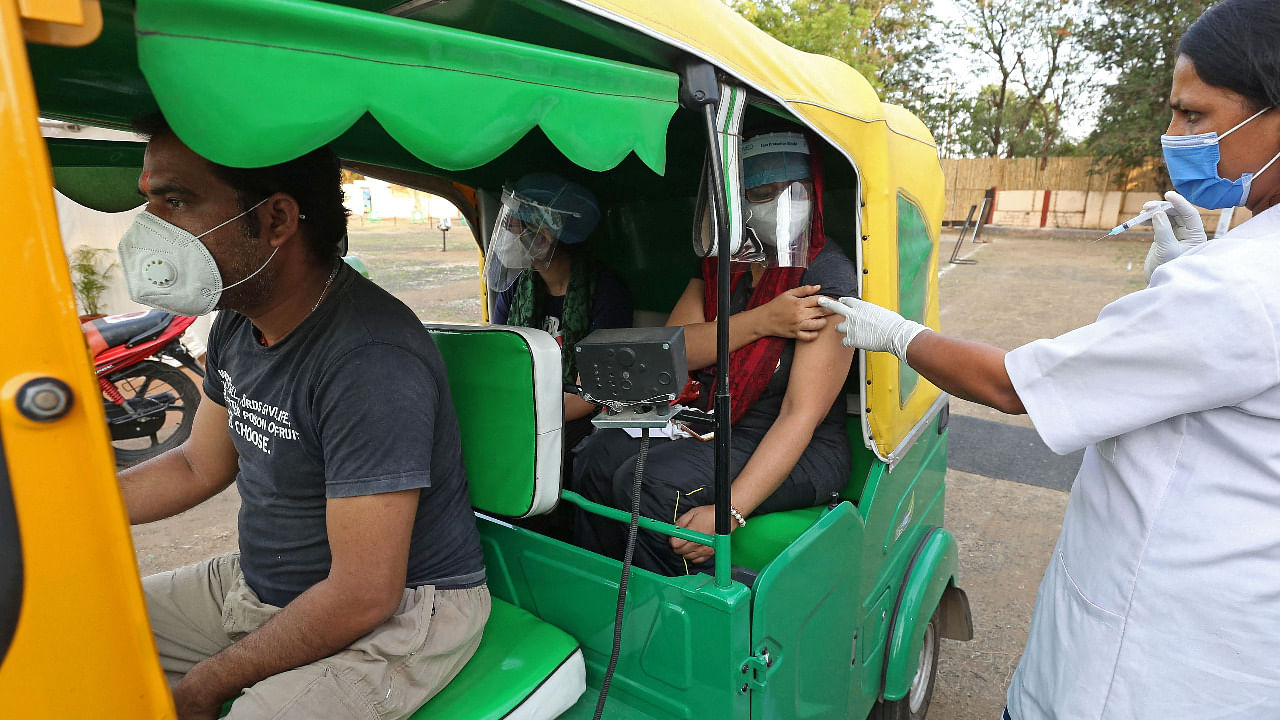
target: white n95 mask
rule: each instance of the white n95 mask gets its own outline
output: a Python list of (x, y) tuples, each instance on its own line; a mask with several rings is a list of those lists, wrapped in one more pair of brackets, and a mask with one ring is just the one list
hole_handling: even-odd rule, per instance
[(247, 281), (261, 272), (274, 257), (279, 248), (274, 249), (270, 257), (257, 270), (235, 283), (225, 286), (214, 259), (200, 238), (248, 214), (264, 203), (269, 198), (265, 198), (253, 207), (197, 236), (146, 211), (141, 211), (119, 242), (118, 252), (130, 298), (136, 302), (179, 315), (196, 316), (208, 314), (215, 308), (224, 291)]
[(778, 191), (771, 199), (760, 201), (752, 199), (752, 191), (748, 191), (744, 206), (749, 214), (745, 222), (746, 230), (758, 240), (767, 265), (771, 267), (807, 267), (812, 208), (812, 201), (808, 190), (801, 182), (794, 182)]

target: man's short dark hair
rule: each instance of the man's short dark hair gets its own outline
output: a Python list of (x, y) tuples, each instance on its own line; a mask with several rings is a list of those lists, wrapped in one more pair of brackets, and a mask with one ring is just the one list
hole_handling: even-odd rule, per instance
[[(235, 190), (241, 210), (246, 211), (265, 198), (277, 192), (288, 194), (295, 199), (305, 219), (300, 222), (304, 235), (315, 257), (324, 261), (339, 255), (339, 245), (346, 234), (349, 211), (344, 205), (339, 160), (330, 147), (326, 145), (287, 162), (261, 168), (234, 168), (208, 161), (214, 174)], [(133, 122), (135, 132), (151, 137), (176, 136), (162, 114), (154, 113)], [(260, 230), (256, 216), (250, 213), (243, 218), (250, 233), (256, 236)]]

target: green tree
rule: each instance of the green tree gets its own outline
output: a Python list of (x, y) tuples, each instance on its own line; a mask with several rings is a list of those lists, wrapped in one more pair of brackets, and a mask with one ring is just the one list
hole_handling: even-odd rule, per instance
[[(1058, 135), (1047, 132), (1046, 117), (1053, 118), (1061, 115), (1055, 106), (1046, 113), (1017, 88), (1006, 89), (1002, 99), (999, 85), (986, 85), (974, 96), (963, 98), (957, 102), (955, 134), (953, 152), (962, 156), (1024, 157), (1072, 155), (1078, 152), (1076, 145)], [(1003, 132), (1010, 127), (1018, 128), (1018, 132)]]
[(886, 101), (903, 105), (914, 112), (935, 130), (940, 126), (945, 108), (940, 84), (931, 82), (940, 51), (936, 40), (936, 24), (931, 11), (933, 0), (725, 0), (728, 4), (758, 27), (785, 43), (803, 51), (831, 56), (846, 63), (862, 74)]
[[(948, 34), (949, 40), (997, 78), (995, 83), (962, 103), (975, 114), (966, 120), (968, 140), (959, 144), (975, 154), (994, 156), (1040, 156), (1043, 162), (1062, 145), (1064, 133), (1064, 109), (1074, 102), (1081, 89), (1079, 80), (1086, 56), (1078, 37), (1083, 9), (1082, 0), (956, 0), (963, 22)], [(970, 143), (980, 140), (986, 141), (976, 146)]]
[(1094, 53), (1100, 70), (1116, 79), (1102, 88), (1103, 102), (1096, 128), (1085, 143), (1092, 153), (1110, 160), (1121, 171), (1142, 167), (1149, 157), (1160, 155), (1159, 137), (1167, 127), (1170, 117), (1167, 99), (1176, 57), (1176, 44), (1187, 27), (1212, 4), (1210, 0), (1186, 0), (1176, 3), (1169, 0), (1095, 0), (1094, 14), (1083, 34), (1086, 46)]

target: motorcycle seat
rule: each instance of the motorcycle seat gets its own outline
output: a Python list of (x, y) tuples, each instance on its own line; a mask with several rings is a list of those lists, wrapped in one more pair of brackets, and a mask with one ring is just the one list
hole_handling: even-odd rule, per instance
[(95, 356), (108, 349), (126, 344), (138, 338), (149, 339), (148, 335), (157, 335), (165, 329), (176, 315), (161, 310), (144, 311), (103, 317), (83, 323), (82, 328), (85, 333), (91, 354)]

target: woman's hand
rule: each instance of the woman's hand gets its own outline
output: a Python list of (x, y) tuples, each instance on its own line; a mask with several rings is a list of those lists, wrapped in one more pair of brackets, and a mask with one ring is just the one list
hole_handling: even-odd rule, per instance
[[(685, 528), (710, 535), (715, 535), (715, 518), (714, 505), (705, 505), (691, 509), (679, 517), (676, 521), (677, 526)], [(670, 537), (670, 543), (674, 552), (684, 557), (687, 562), (694, 563), (702, 563), (711, 559), (714, 555), (714, 550), (708, 546), (674, 537)], [(737, 527), (737, 523), (730, 522), (730, 532)]]
[(771, 336), (808, 341), (816, 339), (826, 323), (826, 317), (832, 313), (819, 304), (817, 292), (821, 289), (821, 285), (805, 285), (784, 292), (765, 304), (755, 309), (758, 314), (758, 333), (761, 337)]

